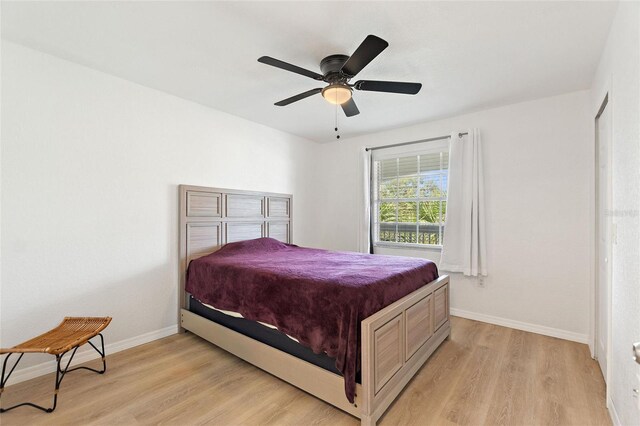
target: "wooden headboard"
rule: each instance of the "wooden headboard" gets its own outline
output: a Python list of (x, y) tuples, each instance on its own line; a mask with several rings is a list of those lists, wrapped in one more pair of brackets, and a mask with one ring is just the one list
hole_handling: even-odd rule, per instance
[(286, 243), (292, 243), (292, 195), (194, 186), (180, 185), (180, 228), (179, 232), (180, 244), (179, 267), (180, 271), (179, 308), (188, 309), (188, 296), (185, 291), (186, 270), (190, 261), (213, 252), (227, 243), (263, 237), (271, 237)]

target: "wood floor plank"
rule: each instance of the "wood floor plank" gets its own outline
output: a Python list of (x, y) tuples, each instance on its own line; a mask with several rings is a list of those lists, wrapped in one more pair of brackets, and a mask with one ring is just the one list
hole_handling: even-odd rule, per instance
[(460, 370), (459, 386), (453, 396), (447, 402), (444, 409), (447, 420), (457, 425), (470, 425), (485, 424), (485, 419), (489, 410), (490, 398), (499, 375), (505, 353), (509, 335), (511, 330), (491, 325), (482, 325), (482, 332), (478, 334), (475, 344), (470, 345), (471, 356), (464, 366)]
[[(107, 357), (108, 369), (104, 376), (80, 370), (66, 376), (60, 389), (58, 407), (54, 413), (48, 414), (24, 407), (0, 415), (1, 426), (50, 424), (61, 425), (306, 425), (356, 426), (359, 420), (260, 370), (190, 333), (172, 336)], [(606, 404), (604, 383), (596, 362), (590, 358), (588, 348), (584, 345), (493, 325), (453, 317), (452, 338), (443, 343), (418, 373), (380, 421), (380, 425), (610, 425)], [(2, 407), (30, 399), (48, 405), (52, 393), (54, 376), (48, 375), (7, 387), (2, 395)]]
[(486, 424), (502, 425), (525, 424), (535, 424), (534, 408), (535, 402), (535, 396), (533, 384), (535, 377), (535, 355), (538, 348), (529, 344), (530, 333), (517, 330), (511, 330), (505, 356), (492, 397), (490, 407), (485, 420)]

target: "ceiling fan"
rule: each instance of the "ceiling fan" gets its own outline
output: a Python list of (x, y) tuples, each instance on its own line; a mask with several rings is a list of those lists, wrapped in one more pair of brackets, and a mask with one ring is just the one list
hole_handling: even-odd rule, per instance
[(351, 56), (340, 54), (331, 55), (324, 58), (320, 63), (321, 74), (308, 70), (268, 56), (263, 56), (258, 59), (259, 62), (302, 75), (318, 81), (323, 81), (329, 84), (323, 88), (315, 88), (275, 103), (276, 106), (285, 106), (313, 95), (320, 93), (329, 103), (341, 105), (346, 116), (350, 117), (360, 113), (352, 97), (353, 90), (383, 92), (416, 95), (422, 87), (421, 83), (398, 82), (390, 81), (360, 80), (352, 84), (348, 82), (355, 76), (389, 45), (386, 41), (374, 35), (368, 35), (365, 39)]

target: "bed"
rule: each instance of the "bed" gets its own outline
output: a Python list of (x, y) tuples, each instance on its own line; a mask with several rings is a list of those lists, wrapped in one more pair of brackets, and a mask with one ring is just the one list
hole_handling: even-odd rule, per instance
[[(448, 276), (436, 276), (423, 261), (398, 258), (388, 260), (406, 268), (394, 275), (404, 278), (404, 283), (393, 284), (404, 292), (391, 291), (383, 279), (370, 279), (357, 290), (349, 288), (340, 297), (325, 304), (348, 312), (338, 325), (339, 334), (350, 344), (340, 347), (340, 339), (327, 343), (326, 335), (319, 340), (314, 332), (305, 334), (305, 329), (321, 329), (325, 323), (331, 336), (333, 314), (320, 311), (317, 322), (298, 327), (296, 322), (287, 322), (272, 315), (278, 307), (276, 300), (270, 307), (268, 298), (255, 301), (266, 307), (260, 316), (244, 306), (261, 288), (253, 286), (273, 277), (271, 294), (279, 294), (298, 283), (292, 279), (306, 274), (303, 270), (294, 271), (293, 276), (277, 275), (277, 261), (282, 255), (312, 261), (322, 258), (363, 260), (362, 264), (385, 260), (377, 257), (366, 259), (360, 255), (301, 248), (292, 245), (292, 195), (180, 185), (180, 323), (182, 328), (196, 334), (241, 358), (360, 419), (363, 425), (375, 424), (413, 376), (436, 349), (450, 334)], [(215, 271), (227, 270), (226, 277), (242, 278), (237, 283), (230, 282), (228, 288), (248, 285), (240, 303), (231, 292), (207, 292), (205, 285), (196, 286), (195, 281), (206, 281), (206, 271), (215, 266)], [(349, 273), (332, 273), (330, 268), (315, 276), (305, 285), (313, 287), (315, 281), (325, 286), (343, 278), (350, 288)], [(266, 250), (253, 257), (241, 258), (247, 248)], [(197, 267), (189, 269), (188, 293), (186, 276), (189, 263), (194, 259)], [(232, 261), (235, 255), (244, 266), (220, 263)], [(351, 278), (376, 274), (357, 271)], [(231, 318), (225, 308), (246, 318)], [(263, 329), (275, 322), (278, 329), (271, 331)], [(338, 263), (333, 264), (337, 272), (345, 269)], [(308, 302), (293, 305), (304, 310)], [(331, 368), (331, 359), (339, 368)], [(378, 300), (374, 303), (371, 295), (377, 295)], [(301, 300), (314, 300), (315, 296)]]

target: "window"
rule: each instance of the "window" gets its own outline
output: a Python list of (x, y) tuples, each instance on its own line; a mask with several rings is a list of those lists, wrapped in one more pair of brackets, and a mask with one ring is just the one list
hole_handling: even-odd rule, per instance
[(433, 144), (421, 152), (390, 155), (384, 154), (373, 158), (372, 205), (374, 232), (374, 245), (401, 245), (421, 247), (442, 245), (446, 213), (448, 173), (448, 141)]

